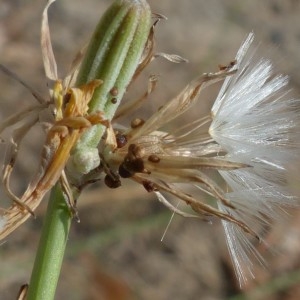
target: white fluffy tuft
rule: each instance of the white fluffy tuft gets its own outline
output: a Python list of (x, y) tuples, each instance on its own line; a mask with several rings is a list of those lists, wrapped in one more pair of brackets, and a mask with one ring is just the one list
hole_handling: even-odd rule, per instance
[[(273, 221), (277, 221), (284, 216), (284, 207), (296, 204), (296, 198), (290, 194), (287, 182), (288, 168), (296, 158), (300, 140), (299, 111), (300, 101), (291, 97), (287, 88), (288, 80), (287, 76), (275, 75), (272, 63), (267, 59), (257, 57), (257, 46), (253, 46), (254, 35), (251, 33), (241, 47), (237, 55), (237, 73), (230, 77), (226, 78), (212, 109), (213, 120), (210, 127), (209, 132), (213, 138), (227, 154), (225, 158), (250, 165), (248, 168), (219, 172), (232, 191), (226, 194), (226, 198), (230, 200), (237, 209), (234, 210), (219, 203), (219, 209), (244, 222), (259, 235), (263, 235), (264, 231)], [(241, 285), (250, 277), (254, 277), (251, 256), (256, 257), (259, 262), (263, 263), (263, 260), (252, 245), (247, 234), (240, 228), (234, 224), (222, 220), (227, 240), (228, 247)]]

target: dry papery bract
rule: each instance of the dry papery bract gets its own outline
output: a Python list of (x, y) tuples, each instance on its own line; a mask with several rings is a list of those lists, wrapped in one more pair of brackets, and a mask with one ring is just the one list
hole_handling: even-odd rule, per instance
[[(101, 80), (94, 80), (80, 87), (71, 87), (76, 75), (79, 62), (80, 55), (74, 60), (70, 74), (63, 80), (58, 79), (57, 68), (52, 48), (47, 15), (49, 6), (55, 1), (50, 0), (44, 10), (43, 14), (41, 30), (41, 46), (43, 57), (44, 67), (47, 78), (53, 81), (53, 86), (50, 90), (50, 99), (45, 99), (33, 90), (16, 75), (3, 66), (1, 66), (1, 70), (11, 76), (28, 89), (29, 89), (38, 103), (29, 107), (25, 110), (17, 113), (9, 117), (0, 124), (0, 133), (9, 127), (18, 126), (13, 132), (7, 152), (7, 161), (4, 166), (3, 179), (5, 190), (10, 199), (14, 202), (9, 208), (3, 209), (1, 215), (0, 240), (5, 237), (19, 226), (32, 215), (44, 196), (55, 184), (59, 180), (66, 196), (66, 200), (72, 210), (73, 204), (72, 195), (64, 169), (72, 149), (84, 130), (96, 124), (109, 125), (100, 111), (92, 114), (88, 114), (88, 105), (93, 95), (94, 90), (102, 83)], [(28, 185), (27, 189), (21, 197), (17, 197), (10, 189), (10, 178), (15, 165), (20, 147), (23, 139), (31, 128), (40, 121), (39, 116), (43, 110), (49, 110), (53, 116), (53, 120), (52, 124), (48, 124), (48, 128), (45, 143), (42, 150), (40, 163), (38, 171)]]

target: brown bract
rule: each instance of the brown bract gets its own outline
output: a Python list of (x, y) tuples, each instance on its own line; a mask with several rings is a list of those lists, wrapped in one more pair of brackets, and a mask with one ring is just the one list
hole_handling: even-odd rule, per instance
[[(10, 117), (2, 122), (0, 126), (1, 131), (22, 121), (22, 126), (15, 130), (11, 139), (11, 146), (8, 155), (8, 160), (4, 167), (4, 174), (3, 179), (5, 188), (8, 196), (13, 200), (13, 204), (8, 208), (2, 210), (1, 216), (0, 239), (2, 239), (14, 230), (32, 215), (46, 193), (60, 180), (63, 189), (67, 197), (67, 201), (72, 208), (73, 203), (72, 194), (64, 170), (72, 149), (84, 130), (96, 124), (101, 124), (108, 127), (108, 123), (101, 112), (97, 112), (92, 114), (88, 114), (88, 106), (95, 89), (103, 82), (100, 80), (94, 80), (85, 85), (78, 87), (71, 87), (74, 76), (76, 76), (76, 66), (80, 60), (76, 57), (72, 72), (63, 80), (59, 80), (57, 76), (57, 68), (52, 48), (50, 37), (47, 13), (49, 7), (53, 0), (50, 0), (44, 10), (42, 23), (41, 40), (43, 59), (46, 75), (49, 79), (54, 80), (53, 88), (50, 91), (50, 100), (45, 100), (36, 93), (32, 93), (40, 103)], [(17, 159), (19, 148), (24, 137), (33, 125), (39, 122), (39, 113), (45, 109), (50, 110), (54, 117), (53, 123), (48, 130), (45, 143), (42, 151), (38, 173), (33, 178), (24, 194), (20, 197), (14, 195), (10, 188), (10, 177)], [(27, 85), (10, 71), (5, 71), (26, 87)]]

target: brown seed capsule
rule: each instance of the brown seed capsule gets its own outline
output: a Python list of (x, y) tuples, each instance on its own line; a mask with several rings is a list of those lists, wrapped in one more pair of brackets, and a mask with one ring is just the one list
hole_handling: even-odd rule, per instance
[(148, 157), (148, 161), (152, 162), (153, 163), (159, 163), (160, 161), (160, 159), (157, 155), (153, 154)]
[(118, 95), (118, 88), (117, 87), (113, 87), (110, 91), (110, 94), (115, 97), (116, 96)]
[(151, 181), (148, 181), (146, 180), (142, 182), (143, 185), (147, 192), (150, 192), (157, 191), (157, 189)]
[(142, 148), (135, 144), (130, 144), (128, 148), (128, 155), (129, 157), (140, 158), (141, 156), (141, 154)]
[(121, 186), (121, 182), (119, 178), (113, 178), (112, 176), (106, 175), (104, 179), (104, 183), (110, 188), (114, 189), (119, 187)]
[(129, 164), (129, 169), (135, 173), (140, 173), (144, 172), (144, 168), (145, 169), (143, 160), (140, 158), (138, 158), (134, 160)]
[(127, 144), (127, 140), (126, 135), (125, 135), (118, 133), (117, 132), (116, 137), (117, 147), (120, 148), (124, 147)]
[(128, 171), (124, 166), (125, 165), (121, 164), (118, 171), (119, 171), (119, 173), (120, 177), (124, 178), (128, 178), (132, 177), (133, 173)]
[(131, 127), (132, 129), (142, 126), (145, 122), (143, 119), (137, 118), (131, 121)]
[(236, 65), (236, 60), (232, 60), (234, 61), (229, 61), (231, 62), (227, 65), (219, 64), (218, 66), (220, 71), (225, 71), (230, 69), (234, 66)]
[(218, 67), (220, 71), (223, 71), (227, 69), (227, 66), (223, 64), (219, 64)]

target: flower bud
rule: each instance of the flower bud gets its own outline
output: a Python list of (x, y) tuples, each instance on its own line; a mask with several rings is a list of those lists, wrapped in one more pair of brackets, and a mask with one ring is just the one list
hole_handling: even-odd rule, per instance
[[(104, 81), (100, 87), (96, 89), (93, 97), (90, 103), (90, 113), (98, 111), (102, 111), (107, 119), (111, 120), (140, 62), (141, 57), (150, 32), (151, 24), (151, 11), (148, 3), (144, 0), (116, 0), (108, 9), (102, 17), (92, 37), (77, 77), (77, 85), (82, 85), (95, 79), (100, 79)], [(101, 125), (93, 127), (83, 134), (73, 153), (77, 161), (81, 161), (80, 156), (90, 148), (96, 148), (105, 130), (104, 126)], [(85, 173), (96, 167), (95, 165), (85, 166)]]

